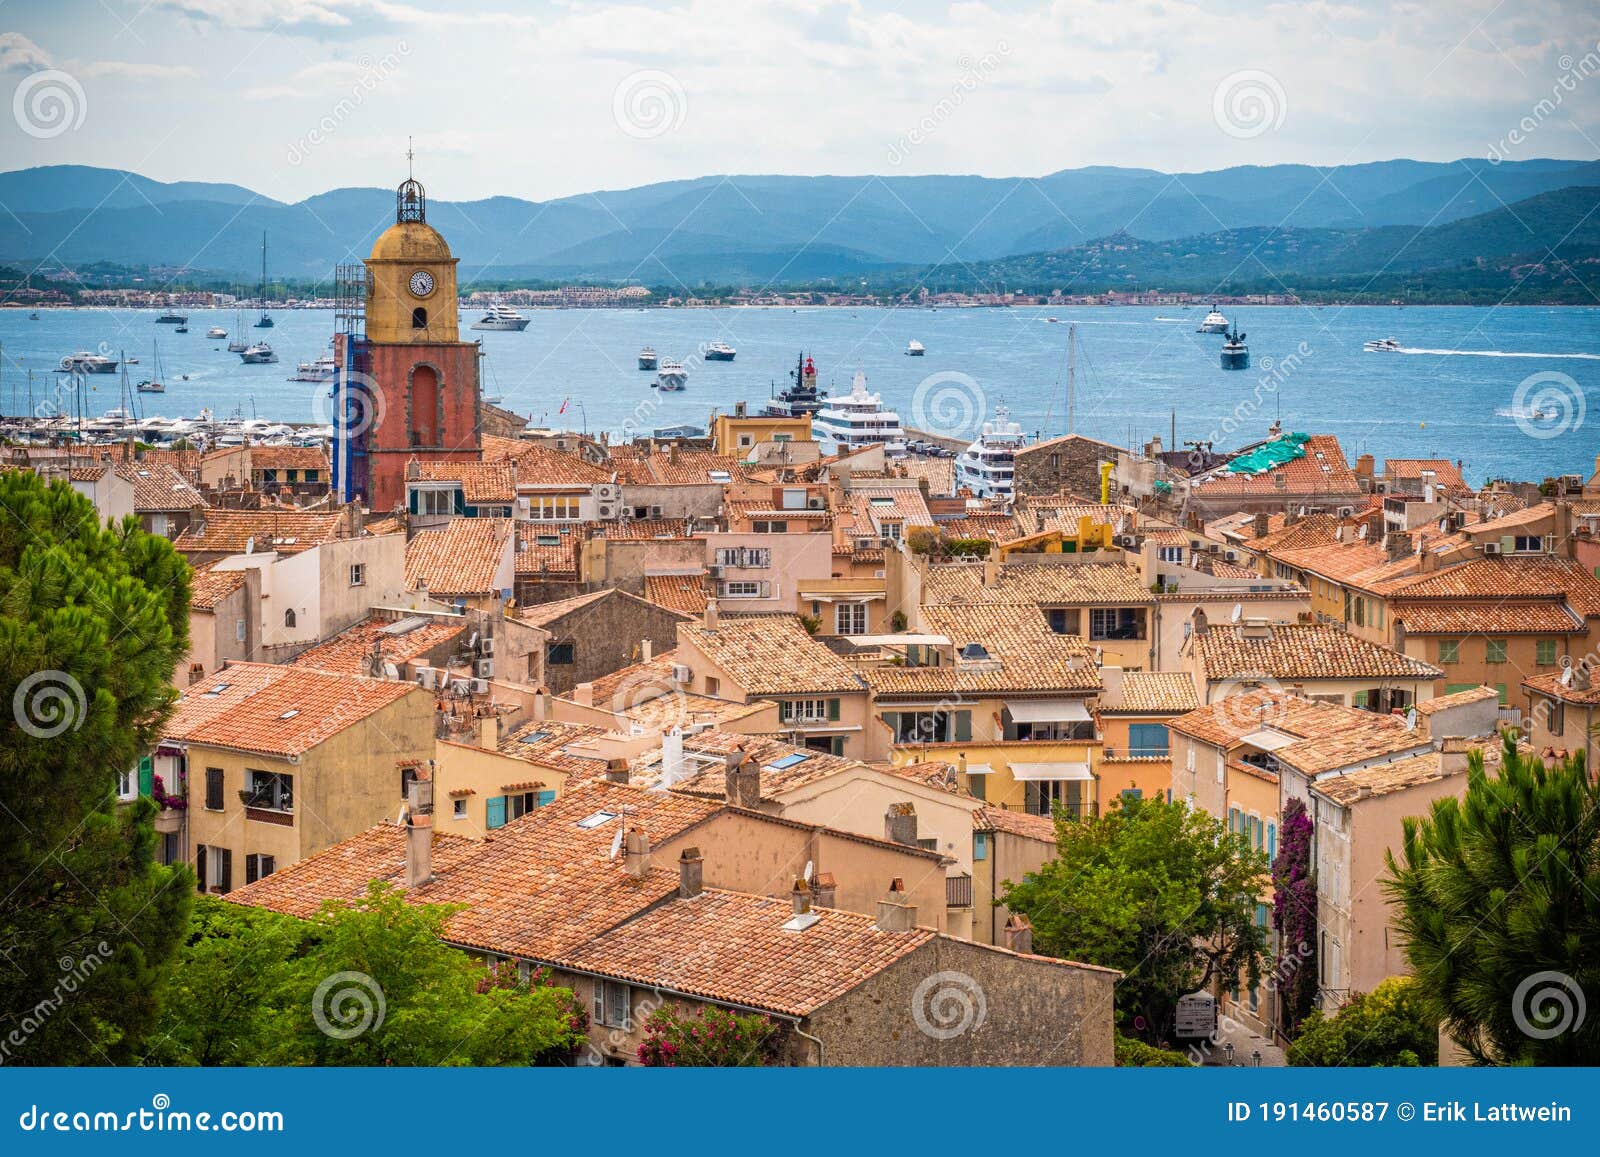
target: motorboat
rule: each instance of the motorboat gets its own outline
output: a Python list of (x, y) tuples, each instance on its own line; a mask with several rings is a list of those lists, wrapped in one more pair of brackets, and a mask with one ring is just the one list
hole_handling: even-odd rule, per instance
[(1220, 361), (1222, 370), (1243, 370), (1249, 368), (1249, 353), (1245, 341), (1246, 335), (1242, 332), (1234, 330), (1227, 333), (1225, 343), (1221, 350)]
[(332, 381), (336, 375), (337, 366), (334, 357), (330, 354), (311, 362), (298, 362), (296, 372), (287, 380), (314, 383)]
[(94, 374), (109, 374), (116, 372), (119, 362), (115, 359), (111, 359), (99, 354), (86, 351), (80, 351), (62, 358), (58, 372)]
[(925, 355), (925, 348), (920, 341), (913, 339), (908, 342), (906, 350), (904, 351), (906, 356), (920, 357)]
[(707, 346), (704, 356), (706, 361), (733, 361), (736, 355), (736, 349), (724, 341), (718, 341)]
[(895, 411), (884, 408), (880, 394), (868, 393), (865, 374), (858, 370), (854, 377), (850, 395), (833, 398), (813, 415), (813, 436), (820, 443), (825, 454), (836, 454), (852, 451), (873, 444), (883, 444), (887, 453), (892, 456), (903, 456), (908, 450), (899, 416)]
[(656, 382), (659, 388), (666, 391), (681, 391), (685, 389), (687, 380), (688, 372), (682, 364), (672, 359), (665, 359), (660, 362)]
[(815, 414), (826, 405), (826, 393), (817, 388), (817, 372), (812, 358), (802, 354), (795, 370), (790, 371), (792, 385), (769, 400), (764, 410), (765, 417), (801, 417)]
[(243, 364), (273, 364), (279, 360), (277, 354), (267, 342), (261, 341), (250, 346), (241, 352), (240, 356)]
[(472, 324), (471, 329), (482, 331), (512, 331), (519, 332), (526, 329), (530, 323), (528, 319), (512, 308), (502, 304), (492, 304), (482, 318)]
[(1197, 333), (1227, 334), (1230, 324), (1227, 318), (1213, 305), (1197, 329)]
[(227, 338), (228, 334), (227, 330), (219, 326), (213, 325), (207, 330), (206, 337), (212, 340), (222, 340)]
[(1020, 424), (1010, 420), (1008, 408), (1002, 404), (996, 407), (994, 420), (984, 423), (978, 437), (956, 459), (956, 488), (967, 488), (976, 497), (1009, 501), (1013, 496), (1014, 459), (1016, 451), (1025, 445), (1027, 440)]
[(655, 371), (658, 366), (658, 357), (653, 348), (645, 346), (638, 355), (638, 368), (642, 371)]
[(156, 319), (156, 324), (163, 324), (182, 325), (186, 324), (187, 316), (169, 312), (161, 315)]
[(1391, 336), (1381, 339), (1367, 341), (1364, 345), (1364, 352), (1398, 352), (1403, 348), (1397, 339)]

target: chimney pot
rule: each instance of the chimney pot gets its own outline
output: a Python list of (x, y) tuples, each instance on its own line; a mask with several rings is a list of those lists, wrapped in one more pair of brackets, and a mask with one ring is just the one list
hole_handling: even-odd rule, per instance
[(648, 638), (644, 638), (641, 642), (641, 661), (645, 663), (651, 662), (653, 657), (653, 645), (652, 640)]
[(698, 847), (686, 847), (679, 857), (679, 886), (678, 893), (680, 899), (691, 899), (701, 894), (703, 890), (703, 858)]
[(801, 915), (811, 910), (811, 893), (807, 882), (802, 878), (796, 877), (791, 893), (792, 910), (795, 915)]
[(604, 777), (607, 782), (622, 784), (628, 783), (630, 778), (630, 771), (628, 761), (624, 758), (614, 758), (608, 760)]
[(625, 845), (624, 867), (627, 874), (634, 879), (642, 879), (648, 872), (650, 864), (650, 841), (647, 833), (642, 829), (637, 827), (630, 830), (625, 837)]
[(1031, 921), (1025, 914), (1015, 913), (1007, 921), (1004, 931), (1007, 948), (1019, 953), (1032, 954), (1032, 949), (1033, 932)]
[(703, 627), (707, 630), (716, 630), (718, 626), (718, 607), (715, 599), (710, 597), (707, 601), (703, 617)]
[(814, 875), (812, 884), (813, 906), (823, 908), (832, 908), (836, 906), (836, 880), (832, 873), (818, 873)]
[(918, 846), (918, 823), (914, 805), (909, 802), (900, 802), (890, 805), (885, 815), (885, 839), (891, 842), (913, 847)]
[(880, 931), (895, 933), (911, 932), (916, 926), (916, 906), (905, 903), (906, 895), (903, 879), (895, 878), (891, 883), (888, 893), (878, 904), (877, 926)]

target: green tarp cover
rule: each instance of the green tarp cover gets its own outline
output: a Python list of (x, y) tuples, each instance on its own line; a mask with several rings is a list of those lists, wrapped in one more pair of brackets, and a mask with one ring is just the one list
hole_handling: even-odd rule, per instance
[(1235, 474), (1260, 474), (1304, 456), (1310, 435), (1300, 433), (1289, 433), (1232, 459), (1227, 466), (1227, 472)]

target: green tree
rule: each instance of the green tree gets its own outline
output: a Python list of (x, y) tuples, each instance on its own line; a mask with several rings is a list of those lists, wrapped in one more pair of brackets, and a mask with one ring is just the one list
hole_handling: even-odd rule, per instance
[(1255, 923), (1256, 900), (1265, 882), (1267, 859), (1206, 812), (1158, 799), (1130, 801), (1093, 820), (1077, 821), (1057, 815), (1057, 858), (1017, 883), (1005, 882), (1004, 904), (1032, 919), (1036, 952), (1120, 969), (1126, 974), (1117, 987), (1117, 1015), (1124, 1031), (1155, 1044), (1169, 1037), (1178, 998), (1219, 978), (1257, 983), (1267, 955), (1266, 929)]
[(1299, 1066), (1330, 1067), (1409, 1067), (1437, 1065), (1438, 1020), (1428, 1012), (1415, 978), (1402, 976), (1384, 980), (1370, 993), (1356, 993), (1331, 1016), (1315, 1009), (1302, 1023), (1300, 1034), (1287, 1052), (1288, 1064)]
[(1115, 1067), (1192, 1067), (1192, 1062), (1181, 1052), (1156, 1047), (1116, 1032), (1114, 1043)]
[(158, 737), (176, 696), (170, 676), (187, 648), (189, 566), (164, 539), (144, 534), (132, 517), (108, 529), (89, 502), (63, 482), (48, 485), (29, 472), (0, 474), (0, 692), (12, 715), (0, 744), (0, 1032), (9, 1064), (121, 1063), (133, 1057), (157, 1016), (156, 993), (186, 925), (193, 881), (185, 869), (157, 865), (150, 801), (118, 805), (117, 775), (134, 767)]
[(1600, 831), (1600, 787), (1589, 775), (1581, 752), (1547, 770), (1537, 757), (1518, 751), (1514, 732), (1504, 736), (1498, 775), (1488, 775), (1481, 752), (1470, 752), (1465, 797), (1438, 800), (1426, 818), (1405, 820), (1400, 858), (1390, 854), (1387, 892), (1396, 906), (1396, 922), (1428, 1013), (1443, 1022), (1455, 1041), (1482, 1064), (1600, 1065)]

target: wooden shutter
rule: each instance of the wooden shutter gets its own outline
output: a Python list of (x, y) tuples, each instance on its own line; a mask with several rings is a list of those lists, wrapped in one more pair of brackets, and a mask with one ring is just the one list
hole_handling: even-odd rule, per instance
[(205, 845), (197, 845), (196, 854), (197, 888), (199, 892), (205, 893), (207, 889), (207, 849)]
[(206, 808), (210, 810), (223, 810), (223, 768), (206, 768)]
[(153, 759), (149, 755), (140, 760), (138, 771), (138, 790), (141, 795), (148, 797), (153, 794)]
[(960, 742), (970, 742), (972, 738), (971, 713), (968, 709), (954, 712), (955, 720), (955, 741)]
[(220, 865), (220, 877), (219, 886), (222, 893), (227, 893), (231, 891), (231, 849), (218, 849), (221, 858)]
[(548, 791), (541, 791), (537, 793), (536, 806), (541, 807), (553, 803), (556, 797), (556, 792), (552, 790)]
[(486, 827), (492, 830), (504, 826), (506, 819), (506, 800), (504, 796), (490, 797), (486, 800)]
[(837, 721), (841, 718), (840, 709), (840, 700), (837, 698), (831, 698), (827, 700), (827, 716), (829, 721)]
[(256, 865), (258, 860), (254, 854), (245, 856), (246, 882), (248, 884), (254, 883), (258, 878)]

